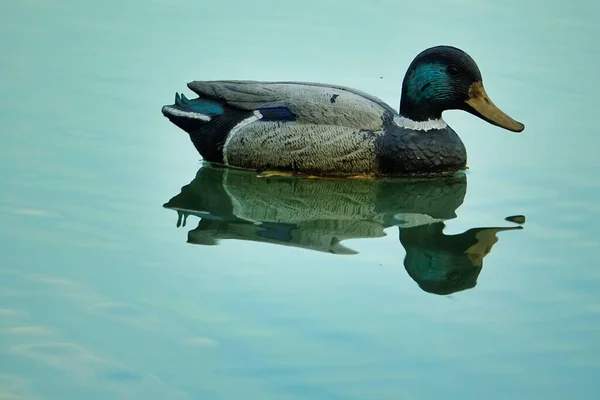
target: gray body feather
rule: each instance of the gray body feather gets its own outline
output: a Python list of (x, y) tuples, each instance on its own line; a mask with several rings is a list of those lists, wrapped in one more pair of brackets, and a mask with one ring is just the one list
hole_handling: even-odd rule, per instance
[(382, 130), (382, 118), (385, 112), (396, 114), (396, 111), (380, 99), (357, 90), (340, 86), (300, 82), (265, 82), (243, 81), (195, 81), (188, 84), (189, 88), (200, 96), (205, 96), (219, 99), (233, 106), (246, 110), (254, 110), (264, 107), (275, 107), (282, 106), (288, 108), (297, 118), (297, 123), (304, 123), (342, 126), (368, 130)]
[(318, 171), (329, 174), (357, 174), (368, 171), (374, 171), (377, 166), (375, 151), (375, 143), (376, 135), (360, 131), (356, 128), (331, 125), (302, 124), (286, 122), (256, 122), (248, 125), (232, 135), (223, 148), (225, 165), (240, 166), (256, 170), (283, 169), (306, 173)]

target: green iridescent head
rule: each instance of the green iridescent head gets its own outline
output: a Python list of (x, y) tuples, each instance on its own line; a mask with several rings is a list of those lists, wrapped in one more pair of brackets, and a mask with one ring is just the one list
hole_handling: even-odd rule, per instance
[(508, 116), (495, 105), (489, 98), (483, 86), (481, 74), (477, 65), (469, 55), (460, 49), (449, 46), (436, 46), (423, 51), (412, 61), (403, 80), (400, 110), (400, 115), (415, 121), (425, 121), (441, 118), (442, 111), (454, 109), (464, 110), (490, 123), (514, 132), (520, 132), (524, 129), (524, 125)]

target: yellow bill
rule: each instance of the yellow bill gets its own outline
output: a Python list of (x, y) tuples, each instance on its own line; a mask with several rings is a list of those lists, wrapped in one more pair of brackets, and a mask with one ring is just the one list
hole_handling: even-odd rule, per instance
[(490, 123), (508, 130), (515, 132), (520, 132), (524, 130), (524, 125), (521, 123), (513, 119), (497, 107), (489, 98), (485, 90), (481, 81), (479, 81), (472, 84), (469, 91), (469, 97), (466, 102), (476, 113), (476, 115)]

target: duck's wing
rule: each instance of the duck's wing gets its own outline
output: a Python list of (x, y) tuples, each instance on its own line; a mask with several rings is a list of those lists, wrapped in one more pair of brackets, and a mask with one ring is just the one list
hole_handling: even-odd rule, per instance
[(187, 84), (189, 88), (201, 97), (206, 97), (220, 100), (230, 105), (241, 109), (259, 111), (262, 115), (264, 120), (294, 120), (299, 123), (303, 123), (344, 126), (368, 130), (377, 130), (382, 129), (384, 121), (392, 119), (396, 113), (390, 106), (380, 99), (358, 90), (341, 86), (302, 82), (272, 82), (225, 80), (221, 81), (194, 81)]

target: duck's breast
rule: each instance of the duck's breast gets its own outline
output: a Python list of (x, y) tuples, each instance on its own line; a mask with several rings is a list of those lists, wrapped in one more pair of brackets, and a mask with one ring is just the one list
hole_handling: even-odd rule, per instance
[(386, 134), (377, 138), (375, 151), (378, 155), (378, 167), (383, 174), (397, 175), (408, 174), (423, 174), (457, 171), (466, 168), (467, 155), (465, 147), (461, 139), (450, 126), (441, 129), (421, 130), (414, 130), (397, 127), (388, 130)]

